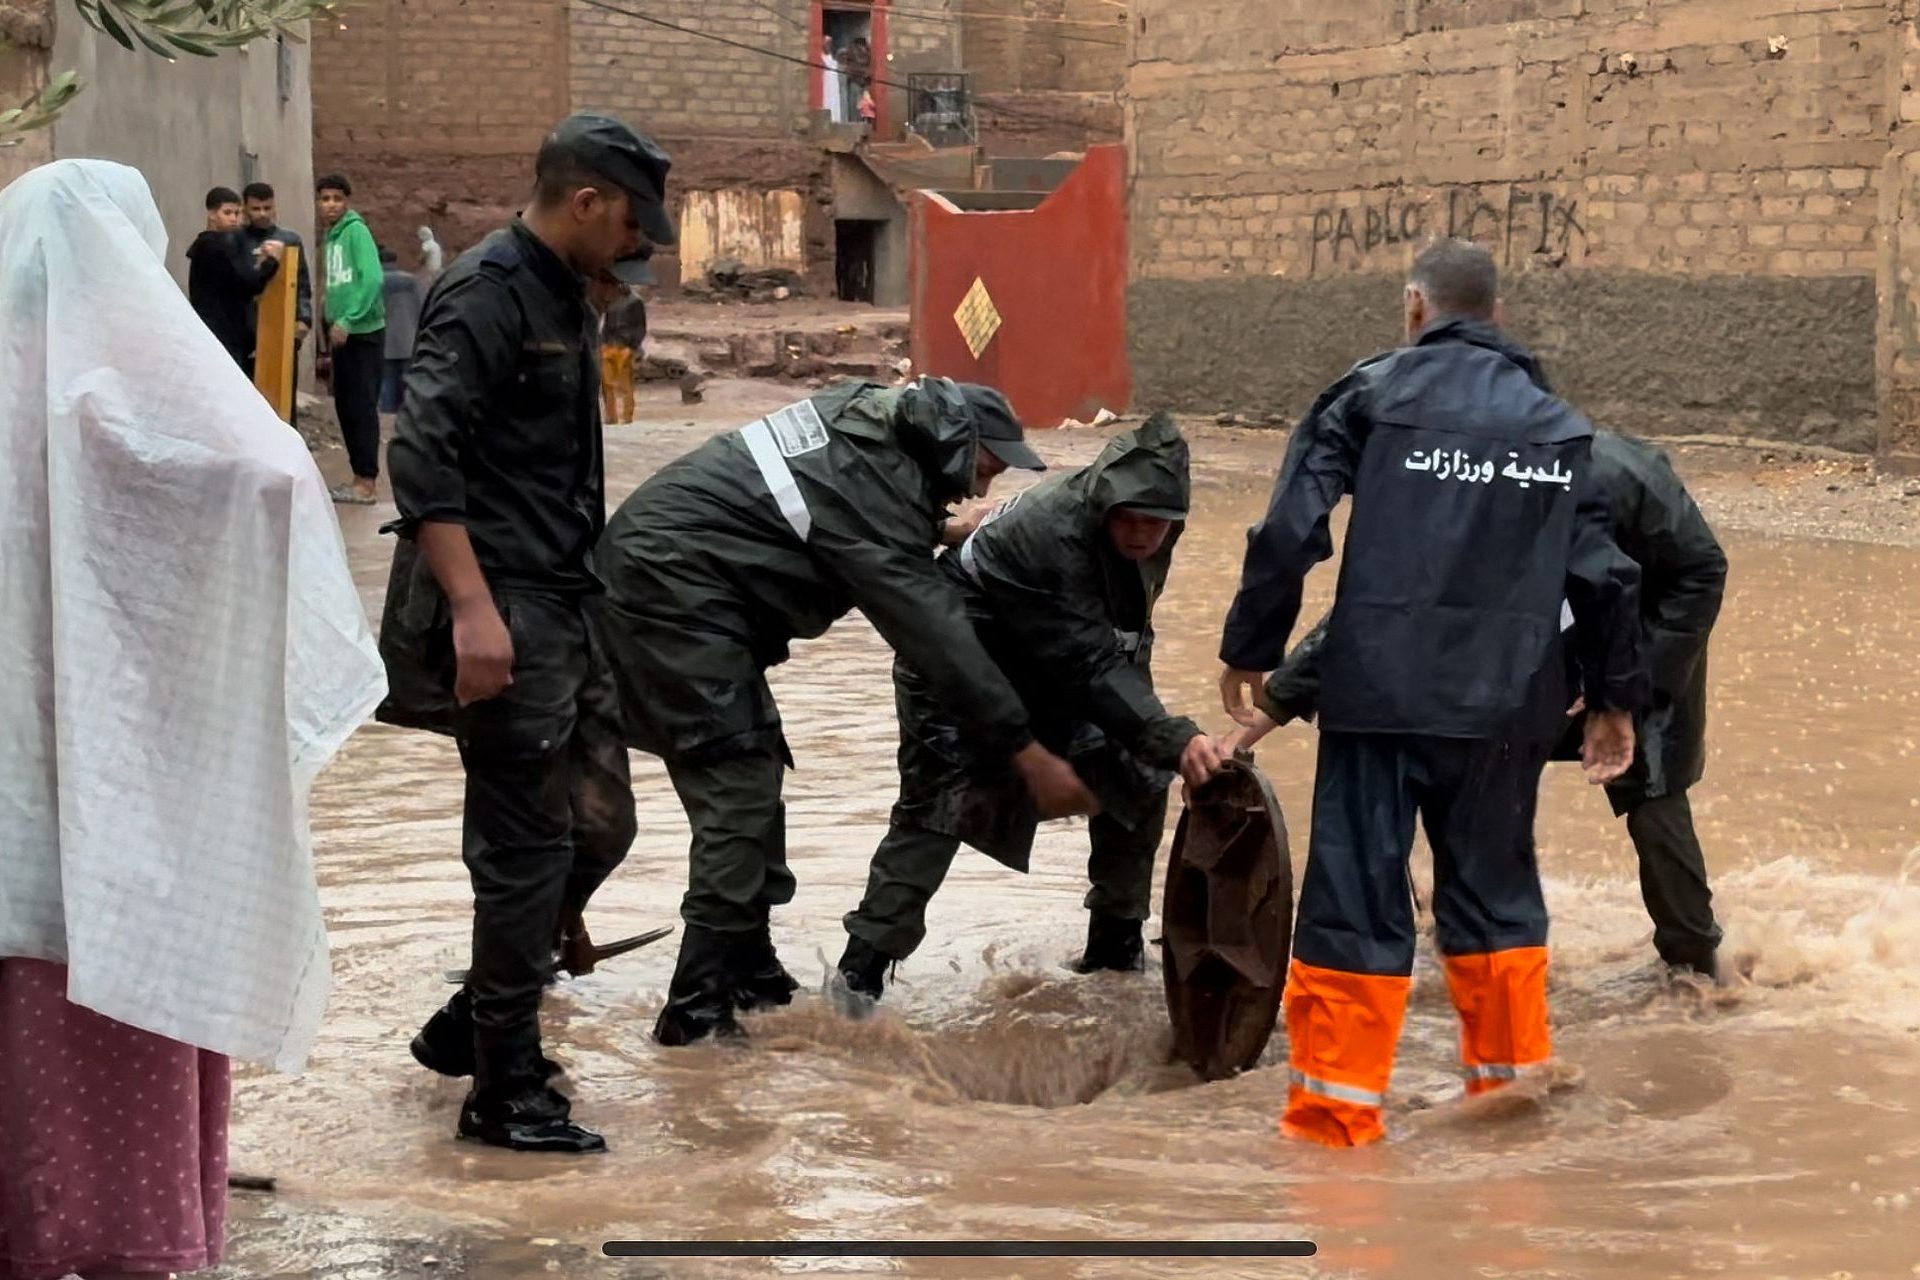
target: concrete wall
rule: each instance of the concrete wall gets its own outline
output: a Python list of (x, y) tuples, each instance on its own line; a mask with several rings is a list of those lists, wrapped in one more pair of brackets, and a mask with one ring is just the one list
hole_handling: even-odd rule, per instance
[(204, 225), (204, 193), (214, 185), (240, 186), (252, 176), (276, 186), (282, 220), (312, 243), (312, 122), (309, 48), (303, 43), (267, 41), (211, 59), (183, 57), (171, 64), (146, 51), (128, 52), (78, 19), (71, 0), (59, 0), (51, 67), (78, 70), (86, 86), (49, 131), (56, 158), (102, 158), (139, 167), (151, 187), (169, 234), (168, 266), (183, 283), (186, 276), (185, 250)]
[(1507, 269), (1515, 324), (1576, 401), (1610, 426), (1653, 434), (1736, 433), (1865, 450), (1881, 439), (1876, 366), (1883, 170), (1898, 75), (1892, 42), (1913, 43), (1912, 23), (1890, 29), (1885, 0), (1307, 0), (1134, 0), (1129, 131), (1134, 157), (1132, 330), (1141, 402), (1294, 415), (1351, 361), (1397, 340), (1399, 277), (1424, 237), (1451, 233), (1489, 244)]

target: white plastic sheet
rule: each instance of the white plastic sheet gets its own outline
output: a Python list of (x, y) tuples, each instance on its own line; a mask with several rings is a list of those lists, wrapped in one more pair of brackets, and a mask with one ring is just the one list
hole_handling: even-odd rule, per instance
[(0, 481), (0, 953), (67, 963), (70, 1000), (120, 1021), (226, 1055), (295, 1071), (303, 1065), (326, 1003), (329, 958), (306, 825), (309, 783), (384, 695), (384, 675), (350, 574), (328, 492), (302, 440), (277, 417), (199, 320), (163, 265), (167, 235), (139, 172), (100, 161), (61, 161), (28, 173), (0, 193)]

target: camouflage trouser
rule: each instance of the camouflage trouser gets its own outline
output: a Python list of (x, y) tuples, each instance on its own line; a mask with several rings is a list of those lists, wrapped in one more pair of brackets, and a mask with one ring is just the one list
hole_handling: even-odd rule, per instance
[[(926, 908), (944, 880), (961, 844), (960, 839), (895, 820), (873, 857), (866, 894), (858, 908), (843, 918), (848, 932), (898, 961), (912, 954), (926, 937)], [(1164, 791), (1154, 809), (1131, 829), (1111, 819), (1099, 816), (1090, 821), (1089, 889), (1084, 906), (1097, 914), (1142, 921), (1151, 914), (1151, 885), (1155, 860), (1164, 827), (1166, 804)]]
[(668, 773), (687, 814), (692, 833), (688, 889), (680, 908), (684, 922), (720, 933), (743, 933), (765, 928), (772, 908), (792, 901), (796, 881), (787, 866), (782, 788), (785, 761), (772, 751), (755, 751), (719, 759), (696, 762), (668, 759)]

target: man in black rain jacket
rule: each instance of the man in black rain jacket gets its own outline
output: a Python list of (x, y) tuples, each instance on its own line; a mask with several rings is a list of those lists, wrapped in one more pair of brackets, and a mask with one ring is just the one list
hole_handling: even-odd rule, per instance
[(797, 986), (775, 955), (769, 929), (771, 908), (790, 901), (796, 884), (786, 865), (782, 780), (791, 760), (765, 670), (786, 660), (792, 640), (815, 638), (855, 606), (928, 681), (983, 752), (1013, 761), (1043, 815), (1090, 812), (1094, 800), (1066, 763), (1035, 740), (1020, 700), (967, 627), (961, 595), (933, 559), (949, 503), (983, 493), (1006, 466), (1042, 469), (1006, 399), (990, 388), (928, 378), (898, 389), (860, 382), (832, 388), (703, 445), (655, 474), (630, 496), (610, 521), (595, 558), (609, 588), (602, 633), (614, 666), (630, 745), (663, 757), (693, 831), (681, 951), (654, 1037), (668, 1046), (741, 1031), (734, 1014), (789, 1002)]
[(559, 947), (585, 942), (579, 919), (591, 895), (623, 860), (636, 832), (634, 805), (612, 674), (589, 625), (602, 588), (591, 554), (606, 517), (595, 326), (584, 281), (629, 270), (648, 244), (672, 243), (676, 233), (663, 201), (670, 160), (653, 142), (612, 118), (579, 113), (556, 126), (537, 154), (535, 196), (525, 213), (463, 255), (437, 280), (426, 300), (390, 456), (399, 533), (380, 633), (391, 693), (377, 715), (383, 722), (454, 735), (466, 777), (462, 852), (475, 893), (472, 961), (464, 988), (423, 1027), (411, 1046), (420, 1064), (444, 1075), (475, 1077), (459, 1121), (460, 1136), (518, 1150), (582, 1153), (603, 1150), (604, 1138), (571, 1120), (571, 1101), (548, 1083), (555, 1068), (542, 1052), (539, 1007)]
[(1333, 551), (1328, 519), (1343, 495), (1354, 496), (1343, 565), (1322, 660), (1321, 739), (1309, 859), (1302, 885), (1285, 1004), (1293, 1075), (1282, 1132), (1337, 1147), (1367, 1143), (1384, 1136), (1383, 1107), (1411, 983), (1415, 933), (1405, 874), (1416, 818), (1423, 818), (1436, 855), (1435, 930), (1463, 1031), (1461, 1044), (1470, 1090), (1496, 1088), (1551, 1056), (1546, 1000), (1547, 919), (1531, 843), (1535, 795), (1553, 731), (1570, 700), (1557, 650), (1562, 603), (1569, 602), (1588, 702), (1587, 753), (1595, 781), (1617, 778), (1632, 758), (1632, 717), (1647, 701), (1638, 616), (1638, 570), (1609, 539), (1606, 497), (1592, 475), (1590, 424), (1535, 383), (1527, 355), (1498, 331), (1497, 268), (1484, 248), (1443, 240), (1419, 255), (1406, 293), (1409, 346), (1362, 364), (1322, 397), (1296, 432), (1266, 517), (1250, 533), (1241, 587), (1225, 625), (1222, 686), (1228, 711), (1244, 724), (1258, 719), (1247, 698), (1280, 661), (1299, 612), (1304, 574)]
[[(1655, 927), (1654, 947), (1664, 963), (1715, 978), (1721, 931), (1715, 920), (1705, 861), (1693, 824), (1688, 790), (1704, 776), (1708, 642), (1722, 605), (1728, 565), (1714, 532), (1664, 454), (1647, 443), (1606, 431), (1596, 431), (1592, 449), (1593, 473), (1610, 500), (1613, 538), (1642, 571), (1641, 610), (1646, 629), (1652, 686), (1651, 707), (1636, 724), (1637, 750), (1629, 770), (1605, 788), (1615, 813), (1625, 817), (1637, 856), (1643, 900)], [(1276, 723), (1314, 717), (1319, 698), (1318, 654), (1328, 627), (1324, 618), (1268, 680), (1263, 708)], [(1571, 728), (1553, 758), (1578, 759), (1578, 736)]]
[[(1168, 713), (1154, 690), (1151, 671), (1152, 620), (1190, 504), (1189, 448), (1170, 417), (1158, 415), (1113, 439), (1094, 463), (1011, 498), (939, 565), (963, 596), (973, 631), (1020, 695), (1041, 741), (1070, 760), (1101, 802), (1101, 814), (1092, 820), (1088, 936), (1079, 971), (1140, 969), (1143, 965), (1142, 922), (1149, 916), (1153, 863), (1162, 837), (1172, 770), (1201, 783), (1220, 765), (1219, 751), (1192, 720)], [(963, 841), (1021, 872), (1027, 871), (1038, 816), (1003, 758), (978, 755), (959, 717), (948, 712), (910, 662), (901, 657), (893, 669), (900, 724), (900, 791), (887, 835), (874, 855), (865, 898), (844, 920), (851, 938), (837, 968), (840, 984), (869, 1001), (881, 997), (886, 968), (911, 954), (925, 937), (925, 912)]]

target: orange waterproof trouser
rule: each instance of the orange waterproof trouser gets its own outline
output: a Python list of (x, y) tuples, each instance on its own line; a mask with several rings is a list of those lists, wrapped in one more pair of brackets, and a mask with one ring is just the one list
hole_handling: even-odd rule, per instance
[(602, 349), (603, 420), (610, 423), (624, 423), (632, 420), (635, 404), (634, 376), (635, 352), (630, 346), (604, 345)]
[(1412, 982), (1408, 976), (1359, 974), (1320, 968), (1293, 961), (1283, 998), (1290, 1049), (1291, 1083), (1281, 1129), (1285, 1135), (1337, 1147), (1362, 1145), (1384, 1138), (1383, 1107)]
[(1414, 962), (1416, 930), (1406, 867), (1417, 821), (1423, 821), (1434, 852), (1434, 932), (1464, 1026), (1462, 1046), (1475, 1093), (1495, 1086), (1548, 1055), (1545, 988), (1547, 919), (1531, 834), (1541, 755), (1523, 743), (1322, 731), (1315, 789), (1312, 836), (1296, 914), (1292, 966), (1284, 998), (1294, 1073), (1282, 1132), (1331, 1145), (1358, 1145), (1384, 1136), (1381, 1109), (1395, 1057)]
[(1547, 994), (1548, 953), (1546, 947), (1526, 947), (1474, 955), (1447, 956), (1443, 958), (1452, 1001), (1462, 1021), (1461, 1054), (1470, 1094), (1486, 1093), (1513, 1080), (1520, 1069), (1546, 1062), (1551, 1055)]

